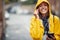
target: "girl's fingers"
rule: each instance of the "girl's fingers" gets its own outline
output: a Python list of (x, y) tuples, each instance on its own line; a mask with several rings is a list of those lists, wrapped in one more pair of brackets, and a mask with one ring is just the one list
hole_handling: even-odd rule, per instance
[(57, 39), (53, 36), (51, 36), (53, 40), (55, 40)]
[(38, 13), (38, 9), (34, 11), (34, 16), (39, 19)]
[(38, 9), (34, 11), (34, 14), (38, 14)]

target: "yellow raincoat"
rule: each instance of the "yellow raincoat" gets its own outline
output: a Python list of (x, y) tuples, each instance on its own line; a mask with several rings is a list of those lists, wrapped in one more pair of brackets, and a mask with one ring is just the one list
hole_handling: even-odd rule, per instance
[[(59, 18), (57, 16), (53, 16), (51, 12), (51, 10), (49, 2), (46, 0), (38, 0), (35, 8), (36, 11), (36, 7), (43, 2), (45, 2), (49, 4), (49, 15), (50, 13), (48, 21), (49, 23), (49, 31), (50, 33), (54, 33), (54, 35), (56, 38), (56, 40), (60, 40), (60, 25), (59, 27), (60, 23)], [(41, 19), (37, 19), (34, 15), (31, 20), (30, 27), (30, 34), (33, 40), (42, 40), (44, 32), (44, 28), (43, 23)]]

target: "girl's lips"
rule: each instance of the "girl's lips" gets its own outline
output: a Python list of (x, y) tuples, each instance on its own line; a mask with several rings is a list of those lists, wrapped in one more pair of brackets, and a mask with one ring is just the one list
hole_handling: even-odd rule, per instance
[(43, 12), (47, 11), (45, 10), (47, 9), (42, 9)]

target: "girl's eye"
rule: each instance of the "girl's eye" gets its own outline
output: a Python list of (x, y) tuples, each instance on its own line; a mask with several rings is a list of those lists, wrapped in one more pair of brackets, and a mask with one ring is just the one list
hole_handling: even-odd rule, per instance
[(41, 7), (43, 5), (38, 6)]
[(43, 5), (46, 6), (48, 5)]

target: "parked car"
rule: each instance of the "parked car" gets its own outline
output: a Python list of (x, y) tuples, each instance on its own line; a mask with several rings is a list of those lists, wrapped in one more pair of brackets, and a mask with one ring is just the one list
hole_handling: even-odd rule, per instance
[(31, 14), (32, 11), (28, 9), (20, 7), (22, 6), (20, 5), (16, 4), (12, 6), (7, 9), (8, 13), (15, 14)]

